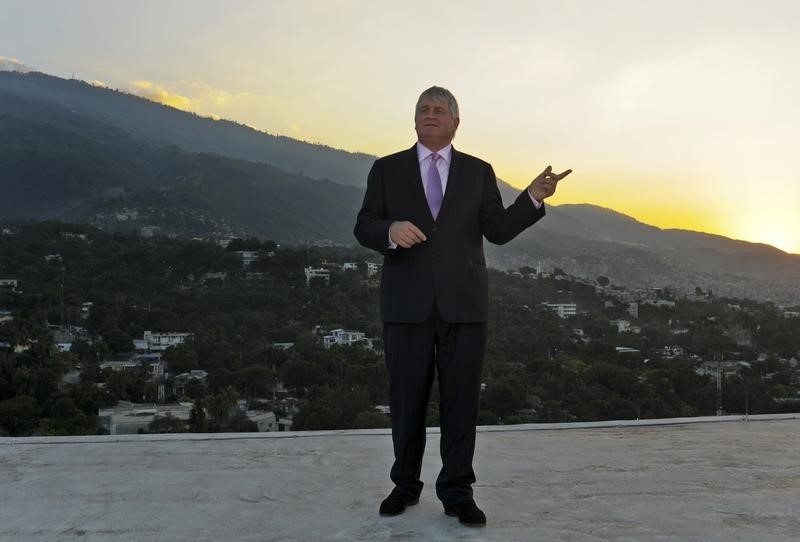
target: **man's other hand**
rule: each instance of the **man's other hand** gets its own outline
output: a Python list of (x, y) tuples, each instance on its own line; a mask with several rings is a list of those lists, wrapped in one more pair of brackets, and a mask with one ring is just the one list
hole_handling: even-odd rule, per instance
[(389, 230), (389, 234), (391, 241), (404, 248), (409, 248), (415, 245), (426, 241), (426, 237), (413, 223), (406, 221), (398, 221), (392, 223)]
[(528, 189), (533, 198), (540, 202), (554, 194), (556, 189), (557, 183), (573, 171), (569, 169), (560, 174), (553, 173), (550, 165), (545, 170), (532, 181)]

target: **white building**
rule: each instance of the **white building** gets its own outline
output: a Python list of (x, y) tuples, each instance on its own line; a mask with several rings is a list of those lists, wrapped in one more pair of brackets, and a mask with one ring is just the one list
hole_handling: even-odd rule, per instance
[(140, 229), (140, 236), (150, 238), (160, 234), (161, 228), (157, 226), (145, 226)]
[(14, 277), (8, 276), (0, 276), (0, 288), (6, 288), (12, 291), (16, 291), (18, 286), (18, 279)]
[(664, 359), (669, 359), (680, 358), (684, 356), (684, 351), (682, 347), (675, 345), (668, 345), (663, 347), (661, 355)]
[(737, 361), (729, 360), (720, 362), (710, 361), (703, 362), (699, 367), (695, 369), (696, 374), (703, 376), (717, 376), (728, 377), (738, 375), (741, 370), (751, 368), (751, 364), (744, 361)]
[(313, 278), (321, 278), (325, 280), (326, 284), (329, 284), (330, 280), (330, 271), (323, 268), (319, 268), (305, 267), (304, 270), (306, 279), (307, 287)]
[(100, 370), (110, 368), (113, 372), (134, 370), (144, 365), (148, 368), (148, 376), (152, 379), (158, 381), (163, 379), (165, 372), (165, 364), (159, 359), (146, 359), (142, 356), (123, 360), (104, 360), (99, 365)]
[(575, 316), (577, 313), (577, 307), (575, 303), (552, 303), (546, 302), (542, 304), (549, 309), (556, 313), (560, 318), (565, 319), (571, 316)]
[(279, 431), (278, 420), (274, 412), (268, 411), (257, 411), (249, 410), (245, 413), (248, 419), (256, 423), (259, 432), (266, 432)]
[(674, 301), (672, 301), (661, 299), (655, 300), (642, 300), (641, 303), (643, 305), (649, 305), (654, 306), (658, 308), (675, 308), (676, 304)]
[(226, 272), (207, 272), (202, 275), (199, 280), (201, 284), (205, 284), (210, 281), (213, 281), (223, 283), (227, 280), (228, 276)]
[(140, 431), (148, 431), (151, 423), (157, 415), (163, 417), (168, 414), (188, 424), (193, 403), (184, 403), (169, 405), (139, 404), (124, 401), (120, 401), (115, 407), (98, 410), (98, 419), (100, 426), (107, 430), (110, 435), (131, 434), (136, 434)]
[(150, 331), (145, 331), (141, 341), (135, 340), (134, 345), (137, 350), (162, 351), (172, 346), (176, 346), (185, 342), (187, 338), (191, 337), (192, 333), (178, 332), (174, 332), (154, 333)]
[(207, 379), (208, 373), (203, 370), (191, 370), (191, 371), (179, 374), (175, 377), (174, 381), (175, 395), (179, 397), (185, 395), (187, 385), (191, 382), (205, 383)]
[(256, 251), (235, 251), (240, 256), (242, 263), (244, 269), (248, 267), (259, 259), (259, 253)]
[(380, 270), (380, 265), (376, 263), (370, 262), (366, 262), (367, 271), (367, 275), (370, 277), (376, 275)]
[(631, 327), (630, 322), (626, 320), (619, 319), (617, 320), (611, 320), (610, 324), (617, 327), (618, 333), (622, 333), (629, 332)]
[(355, 262), (344, 262), (341, 267), (343, 271), (357, 271), (358, 269), (358, 264)]
[(366, 342), (367, 340), (365, 333), (357, 331), (348, 331), (340, 329), (333, 330), (323, 337), (323, 346), (327, 349), (334, 345), (352, 345), (361, 342)]

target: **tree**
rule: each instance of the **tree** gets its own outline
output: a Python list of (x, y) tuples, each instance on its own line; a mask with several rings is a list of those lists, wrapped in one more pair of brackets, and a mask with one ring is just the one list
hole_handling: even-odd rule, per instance
[(337, 405), (328, 401), (323, 398), (307, 402), (294, 417), (292, 426), (293, 430), (329, 430), (341, 428), (340, 421), (340, 410)]
[(17, 377), (17, 372), (13, 355), (1, 352), (0, 353), (0, 401), (6, 400), (14, 397), (16, 393), (15, 381)]
[(104, 335), (103, 339), (112, 352), (119, 353), (129, 352), (133, 350), (134, 346), (131, 336), (125, 333), (120, 330), (116, 329)]
[(374, 411), (364, 411), (357, 414), (353, 423), (353, 428), (358, 429), (385, 428), (391, 427), (391, 420), (387, 415)]
[(48, 402), (44, 411), (45, 416), (40, 427), (42, 435), (64, 435), (97, 434), (97, 409), (89, 413), (84, 412), (69, 395), (61, 395)]
[(197, 354), (191, 345), (184, 343), (167, 348), (164, 352), (162, 356), (163, 361), (166, 362), (170, 373), (174, 375), (180, 374), (198, 368)]
[(38, 403), (33, 397), (27, 396), (20, 396), (0, 402), (0, 428), (11, 436), (24, 436), (29, 434), (38, 426), (40, 410)]
[(181, 433), (186, 431), (186, 426), (185, 422), (175, 417), (169, 412), (162, 416), (155, 416), (149, 427), (150, 433)]
[(492, 412), (502, 419), (518, 410), (524, 408), (526, 404), (525, 399), (526, 395), (526, 391), (523, 384), (517, 379), (509, 377), (503, 377), (488, 385), (481, 397), (481, 408)]
[(196, 400), (201, 399), (207, 396), (209, 392), (207, 387), (205, 383), (200, 380), (196, 379), (191, 379), (186, 383), (185, 390), (185, 396), (191, 399)]
[(195, 433), (203, 433), (208, 431), (208, 422), (206, 418), (206, 413), (204, 407), (204, 401), (200, 399), (194, 401), (194, 403), (190, 412), (189, 431)]
[(227, 422), (238, 402), (239, 396), (235, 389), (230, 386), (228, 386), (219, 393), (212, 396), (209, 400), (209, 412), (213, 420), (218, 424), (223, 425)]
[(231, 417), (224, 428), (225, 432), (258, 432), (258, 425), (246, 416), (245, 412), (237, 411)]
[(282, 380), (285, 386), (289, 389), (294, 390), (297, 395), (301, 397), (305, 395), (305, 390), (313, 386), (323, 384), (326, 379), (324, 371), (316, 364), (302, 359), (294, 359), (285, 363), (282, 368)]
[(97, 386), (90, 382), (81, 381), (80, 383), (70, 386), (67, 390), (68, 394), (74, 402), (74, 403), (82, 412), (88, 416), (96, 416), (100, 407), (103, 405), (103, 392)]

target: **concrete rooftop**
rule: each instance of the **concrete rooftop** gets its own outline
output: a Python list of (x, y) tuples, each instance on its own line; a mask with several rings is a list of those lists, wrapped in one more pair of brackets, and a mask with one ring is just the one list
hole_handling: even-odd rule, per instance
[(390, 488), (391, 441), (387, 430), (293, 433), (26, 438), (0, 438), (0, 540), (222, 541), (311, 540), (372, 541), (390, 540), (693, 541), (800, 541), (800, 415), (752, 416), (748, 422), (736, 417), (585, 424), (531, 425), (481, 428), (477, 437), (475, 497), (489, 517), (487, 528), (465, 528), (443, 513), (432, 487), (439, 467), (437, 430), (431, 430), (423, 474), (426, 486), (419, 504), (396, 518), (380, 518), (376, 508)]

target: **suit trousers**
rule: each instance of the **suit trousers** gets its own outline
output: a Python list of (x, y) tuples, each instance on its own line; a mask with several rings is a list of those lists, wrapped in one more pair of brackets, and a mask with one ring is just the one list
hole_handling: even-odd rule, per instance
[(487, 323), (449, 323), (444, 321), (435, 304), (431, 314), (424, 323), (384, 323), (384, 340), (389, 379), (392, 432), (395, 459), (390, 475), (397, 488), (409, 497), (418, 497), (423, 487), (420, 477), (426, 441), (426, 412), (435, 370), (438, 374), (440, 404), (440, 450), (442, 465), (436, 484), (437, 497), (447, 506), (473, 498), (471, 485), (475, 482), (473, 465), (482, 368), (486, 350)]

